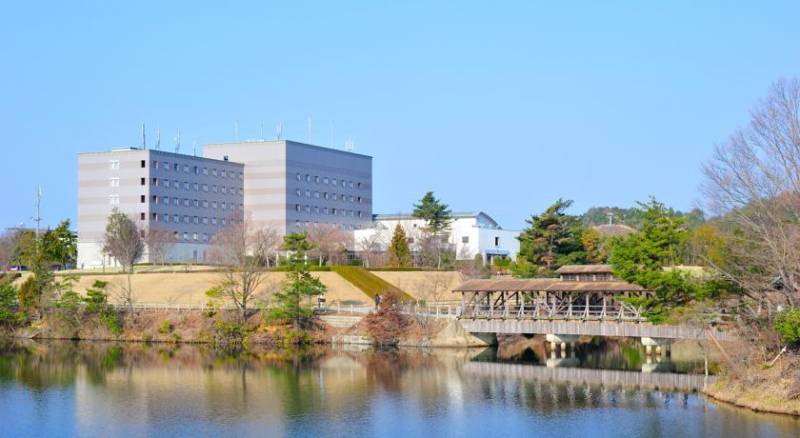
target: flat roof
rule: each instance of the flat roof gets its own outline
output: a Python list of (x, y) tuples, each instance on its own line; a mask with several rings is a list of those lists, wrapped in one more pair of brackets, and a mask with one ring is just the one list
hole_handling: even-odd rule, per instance
[(228, 146), (247, 145), (270, 144), (276, 144), (281, 143), (290, 144), (297, 146), (312, 148), (327, 151), (357, 156), (372, 159), (373, 157), (369, 155), (328, 147), (315, 145), (291, 140), (283, 140), (285, 139), (278, 140), (272, 139), (274, 140), (248, 140), (231, 142), (215, 143), (209, 143), (203, 146), (205, 147), (212, 146)]
[(173, 152), (157, 149), (147, 149), (132, 147), (120, 147), (105, 151), (83, 152), (79, 152), (78, 155), (98, 155), (115, 153), (138, 152), (148, 152), (160, 155), (171, 156), (174, 158), (180, 158), (194, 160), (200, 160), (224, 163), (240, 166), (244, 166), (244, 164), (236, 161), (229, 161), (206, 157), (202, 156), (185, 154), (177, 152)]

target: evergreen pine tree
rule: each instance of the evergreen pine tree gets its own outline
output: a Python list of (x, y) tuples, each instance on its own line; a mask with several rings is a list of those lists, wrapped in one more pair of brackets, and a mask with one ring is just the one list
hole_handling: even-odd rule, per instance
[(391, 242), (388, 249), (389, 265), (396, 268), (404, 268), (410, 266), (411, 262), (411, 256), (406, 235), (404, 230), (400, 224), (397, 224), (393, 234)]

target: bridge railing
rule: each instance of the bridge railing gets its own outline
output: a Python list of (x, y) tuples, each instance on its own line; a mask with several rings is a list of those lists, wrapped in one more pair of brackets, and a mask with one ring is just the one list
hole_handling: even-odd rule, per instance
[(552, 304), (544, 302), (535, 302), (526, 304), (507, 304), (499, 306), (495, 306), (484, 304), (476, 304), (466, 305), (459, 311), (459, 316), (463, 318), (536, 319), (596, 320), (601, 321), (643, 321), (647, 320), (642, 316), (642, 309), (624, 303), (614, 302), (586, 305), (582, 303)]

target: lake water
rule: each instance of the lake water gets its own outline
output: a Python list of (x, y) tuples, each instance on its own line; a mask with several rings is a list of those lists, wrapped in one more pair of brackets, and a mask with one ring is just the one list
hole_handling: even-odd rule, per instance
[(505, 356), (511, 360), (499, 361), (493, 350), (381, 351), (314, 350), (303, 354), (267, 351), (251, 355), (227, 356), (195, 346), (140, 345), (57, 342), (3, 345), (0, 350), (0, 437), (116, 436), (296, 436), (300, 437), (411, 436), (455, 436), (502, 437), (510, 436), (673, 437), (715, 436), (800, 437), (800, 421), (793, 418), (753, 413), (712, 402), (694, 391), (703, 384), (703, 377), (684, 373), (698, 370), (695, 358), (651, 359), (649, 363), (640, 350), (629, 346), (583, 347), (574, 354), (549, 356), (547, 351), (532, 349)]

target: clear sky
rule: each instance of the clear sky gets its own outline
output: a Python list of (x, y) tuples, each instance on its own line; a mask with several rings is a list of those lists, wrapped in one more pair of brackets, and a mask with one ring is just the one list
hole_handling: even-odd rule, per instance
[(699, 200), (700, 164), (734, 129), (747, 121), (748, 111), (776, 78), (796, 76), (800, 65), (800, 2), (661, 2), (446, 2), (262, 2), (150, 2), (3, 2), (0, 8), (0, 180), (4, 189), (0, 227), (30, 222), (36, 184), (44, 186), (43, 215), (47, 224), (76, 216), (77, 152), (140, 145), (140, 123), (146, 122), (150, 142), (160, 126), (163, 148), (171, 148), (177, 127), (181, 130), (183, 151), (191, 153), (192, 145), (234, 140), (234, 123), (238, 121), (241, 139), (258, 138), (262, 122), (266, 137), (274, 136), (276, 123), (283, 121), (285, 138), (307, 141), (310, 115), (312, 143), (340, 147), (351, 137), (358, 152), (374, 155), (374, 211), (382, 213), (404, 212), (429, 189), (457, 211), (485, 210), (507, 228), (520, 228), (525, 219), (561, 197), (575, 200), (575, 214), (595, 205), (629, 206), (652, 195), (679, 209), (690, 209)]

